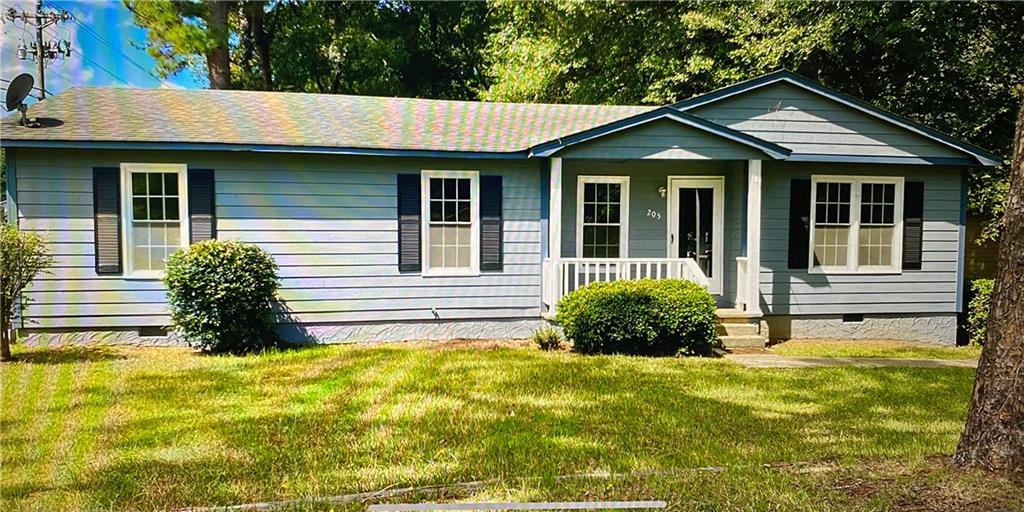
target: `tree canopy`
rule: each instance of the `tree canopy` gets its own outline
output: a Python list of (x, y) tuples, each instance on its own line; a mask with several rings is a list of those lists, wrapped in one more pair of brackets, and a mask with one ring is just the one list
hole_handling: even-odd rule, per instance
[[(230, 77), (224, 87), (437, 98), (611, 104), (666, 104), (783, 67), (1009, 158), (1014, 124), (1015, 88), (1024, 81), (1024, 3), (863, 3), (762, 1), (753, 3), (715, 2), (522, 2), (502, 0), (487, 2), (414, 2), (394, 0), (371, 2), (312, 2), (285, 0), (228, 2)], [(157, 59), (157, 72), (165, 76), (185, 70), (207, 73), (222, 31), (212, 24), (210, 0), (179, 3), (126, 1), (148, 34), (147, 48)], [(970, 207), (978, 212), (998, 212), (1005, 199), (1008, 165), (971, 173)]]

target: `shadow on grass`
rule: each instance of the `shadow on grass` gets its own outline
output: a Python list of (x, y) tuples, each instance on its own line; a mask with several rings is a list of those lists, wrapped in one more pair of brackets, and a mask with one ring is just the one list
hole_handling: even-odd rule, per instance
[(96, 346), (68, 346), (53, 348), (34, 348), (14, 353), (13, 362), (43, 365), (59, 365), (81, 363), (123, 360), (130, 358), (124, 353), (108, 347)]
[(126, 376), (111, 400), (133, 412), (103, 430), (103, 443), (115, 456), (89, 465), (75, 480), (92, 506), (115, 508), (171, 508), (341, 494), (398, 486), (435, 484), (493, 478), (542, 477), (589, 471), (627, 472), (649, 469), (864, 457), (916, 457), (952, 449), (966, 409), (973, 374), (972, 370), (899, 368), (750, 371), (724, 362), (618, 357), (552, 355), (530, 350), (437, 351), (390, 347), (355, 347), (341, 350), (232, 359), (222, 366), (144, 372)]

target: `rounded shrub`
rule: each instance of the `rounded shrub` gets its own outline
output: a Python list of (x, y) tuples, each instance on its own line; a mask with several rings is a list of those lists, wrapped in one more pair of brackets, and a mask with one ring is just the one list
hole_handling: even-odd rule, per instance
[(279, 283), (276, 264), (271, 255), (255, 245), (232, 241), (210, 240), (192, 245), (171, 255), (168, 259), (164, 281), (168, 288), (171, 316), (176, 328), (190, 345), (205, 352), (241, 354), (261, 350), (272, 344), (275, 339), (272, 333), (273, 314), (272, 307)]
[(717, 341), (716, 330), (716, 304), (714, 298), (696, 283), (680, 280), (642, 280), (591, 283), (561, 298), (557, 306), (556, 320), (562, 327), (566, 337), (574, 341), (573, 350), (583, 353), (654, 355), (708, 355)]

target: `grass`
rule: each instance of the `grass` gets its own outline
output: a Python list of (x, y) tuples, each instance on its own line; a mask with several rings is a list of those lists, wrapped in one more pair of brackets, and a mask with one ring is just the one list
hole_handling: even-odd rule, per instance
[[(796, 370), (749, 370), (723, 360), (584, 356), (519, 348), (479, 349), (397, 345), (369, 347), (327, 347), (241, 358), (196, 356), (178, 349), (72, 349), (17, 352), (18, 362), (1, 365), (2, 407), (0, 414), (0, 510), (106, 509), (145, 510), (317, 497), (388, 488), (495, 479), (472, 495), (576, 499), (592, 496), (669, 496), (682, 509), (752, 508), (811, 508), (821, 495), (836, 496), (837, 508), (860, 504), (824, 490), (830, 481), (813, 473), (765, 470), (759, 464), (830, 461), (842, 475), (869, 460), (897, 461), (908, 472), (937, 454), (951, 454), (964, 421), (974, 373), (962, 368), (831, 368)], [(558, 475), (597, 473), (640, 476), (606, 479), (557, 480)], [(683, 471), (704, 466), (724, 466), (722, 473)], [(862, 506), (877, 509), (869, 499)]]
[(842, 357), (927, 359), (977, 359), (980, 355), (981, 347), (972, 345), (959, 347), (933, 346), (916, 343), (880, 340), (860, 341), (804, 340), (790, 340), (771, 347), (769, 352), (780, 355), (802, 357)]

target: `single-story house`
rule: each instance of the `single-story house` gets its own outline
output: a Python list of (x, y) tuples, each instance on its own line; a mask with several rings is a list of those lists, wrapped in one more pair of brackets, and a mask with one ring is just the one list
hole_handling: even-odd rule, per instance
[(284, 336), (322, 341), (526, 337), (549, 318), (561, 296), (592, 281), (648, 277), (689, 279), (704, 285), (718, 300), (729, 344), (763, 343), (764, 337), (885, 338), (953, 344), (964, 293), (966, 178), (972, 168), (996, 165), (999, 158), (983, 150), (786, 71), (780, 71), (662, 107), (496, 103), (273, 92), (103, 88), (74, 88), (30, 107), (40, 127), (21, 127), (15, 115), (2, 121), (2, 146), (7, 151), (9, 216), (23, 229), (47, 235), (55, 258), (54, 269), (30, 286), (23, 336), (30, 343), (99, 341), (140, 343), (164, 341), (169, 318), (161, 276), (167, 254), (209, 237), (247, 241), (269, 250), (280, 266)]

